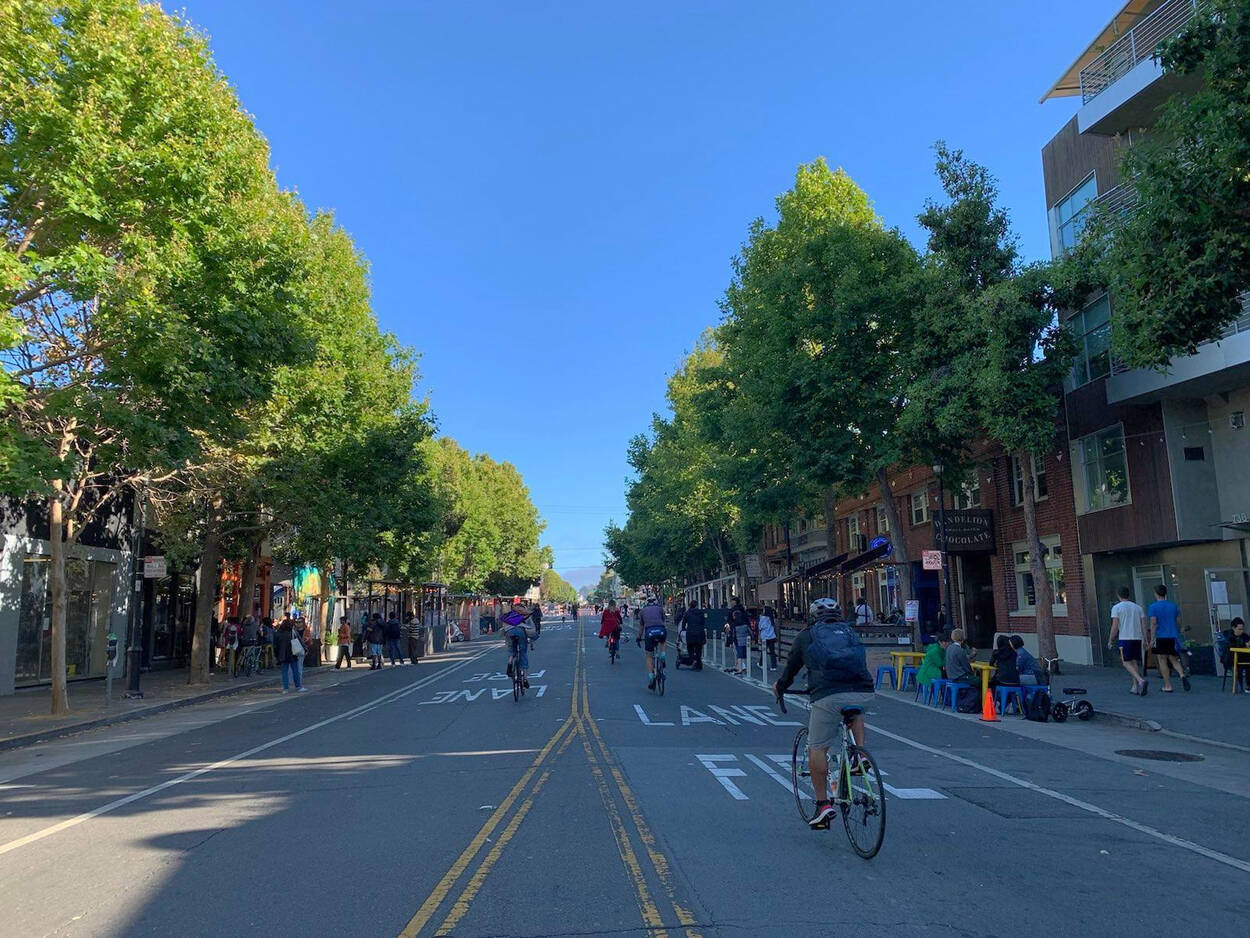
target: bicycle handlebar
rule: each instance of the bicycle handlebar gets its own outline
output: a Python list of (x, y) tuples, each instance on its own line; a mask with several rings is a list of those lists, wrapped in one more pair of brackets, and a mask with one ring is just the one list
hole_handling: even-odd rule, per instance
[(801, 695), (808, 695), (810, 691), (790, 688), (783, 692), (774, 691), (775, 701), (779, 706), (783, 714), (788, 713), (784, 700), (784, 694)]

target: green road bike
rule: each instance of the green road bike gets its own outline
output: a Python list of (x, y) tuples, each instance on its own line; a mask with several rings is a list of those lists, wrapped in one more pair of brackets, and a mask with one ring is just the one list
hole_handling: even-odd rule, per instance
[[(877, 855), (883, 843), (886, 823), (886, 805), (885, 792), (877, 762), (865, 749), (855, 744), (850, 727), (851, 720), (863, 711), (858, 707), (842, 708), (843, 721), (840, 750), (829, 759), (829, 780), (834, 790), (832, 802), (841, 815), (845, 831), (853, 850), (863, 859), (871, 859)], [(791, 769), (792, 791), (799, 814), (806, 824), (816, 816), (816, 801), (812, 788), (808, 744), (808, 727), (802, 726), (796, 734), (792, 750)], [(783, 694), (775, 694), (782, 713), (787, 713)], [(801, 692), (789, 690), (792, 695)]]

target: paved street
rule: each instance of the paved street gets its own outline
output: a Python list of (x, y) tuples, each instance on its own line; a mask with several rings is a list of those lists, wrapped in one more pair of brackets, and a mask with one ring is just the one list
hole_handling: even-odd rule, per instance
[[(789, 792), (788, 755), (800, 707), (782, 716), (763, 690), (713, 670), (673, 672), (664, 698), (646, 692), (640, 652), (630, 644), (611, 667), (588, 619), (579, 627), (549, 623), (532, 657), (532, 693), (514, 703), (500, 645), (479, 640), (422, 663), (321, 685), (304, 695), (253, 692), (0, 755), (0, 933), (7, 935), (198, 935), (273, 934), (527, 936), (554, 935), (827, 935), (849, 926), (894, 935), (1091, 934), (1108, 923), (1166, 934), (1223, 932), (1240, 926), (1250, 908), (1245, 755), (1105, 724), (987, 724), (930, 711), (888, 693), (871, 705), (869, 744), (891, 785), (885, 846), (873, 862), (855, 857), (840, 829), (813, 834), (800, 823)], [(1201, 755), (1197, 762), (1157, 762), (1117, 755), (1114, 750), (1149, 748)], [(1171, 885), (1182, 868), (1190, 885), (1178, 896)]]

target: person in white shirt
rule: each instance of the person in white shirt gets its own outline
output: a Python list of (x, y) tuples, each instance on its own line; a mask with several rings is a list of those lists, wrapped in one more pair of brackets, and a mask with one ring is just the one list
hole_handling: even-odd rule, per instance
[(1144, 695), (1148, 692), (1148, 685), (1140, 670), (1143, 649), (1145, 612), (1142, 607), (1131, 599), (1131, 591), (1122, 585), (1118, 591), (1119, 601), (1111, 608), (1112, 626), (1107, 648), (1115, 648), (1118, 644), (1122, 665), (1134, 680), (1129, 693)]
[(866, 625), (873, 623), (873, 611), (867, 602), (865, 595), (860, 595), (854, 607), (855, 625)]

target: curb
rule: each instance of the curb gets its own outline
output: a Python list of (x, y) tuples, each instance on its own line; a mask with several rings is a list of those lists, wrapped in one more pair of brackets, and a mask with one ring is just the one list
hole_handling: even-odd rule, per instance
[(18, 749), (104, 727), (126, 723), (182, 708), (265, 687), (280, 679), (276, 674), (272, 679), (257, 681), (238, 686), (228, 687), (133, 710), (8, 738), (0, 740), (0, 752)]
[(1104, 720), (1122, 726), (1152, 732), (1163, 732), (1163, 726), (1156, 721), (1144, 718), (1112, 711), (1097, 709), (1094, 716), (1094, 720)]

